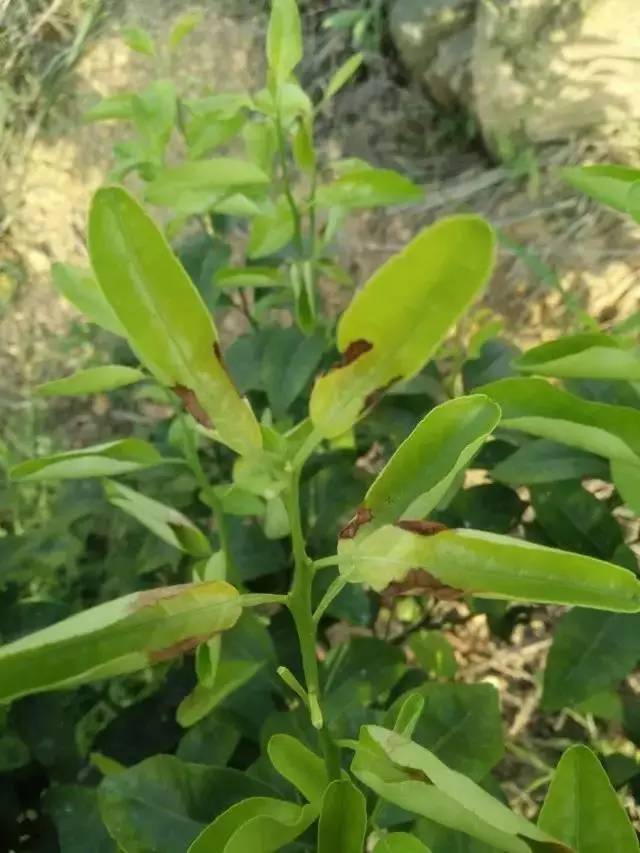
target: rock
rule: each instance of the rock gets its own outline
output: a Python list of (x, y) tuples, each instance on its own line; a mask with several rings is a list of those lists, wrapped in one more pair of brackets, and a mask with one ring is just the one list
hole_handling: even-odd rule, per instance
[(625, 134), (640, 117), (640, 2), (636, 0), (479, 0), (472, 57), (473, 109), (489, 145), (497, 152), (524, 143), (536, 143), (570, 139), (578, 135), (596, 139), (612, 139), (615, 134)]
[(390, 11), (390, 30), (402, 61), (413, 76), (423, 84), (435, 100), (447, 107), (468, 99), (471, 84), (470, 71), (473, 37), (473, 28), (476, 0), (396, 0)]

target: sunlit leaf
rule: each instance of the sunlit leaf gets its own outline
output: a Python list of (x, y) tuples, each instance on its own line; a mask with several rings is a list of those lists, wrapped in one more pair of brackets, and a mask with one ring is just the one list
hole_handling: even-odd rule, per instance
[(286, 81), (301, 59), (303, 50), (301, 22), (296, 0), (272, 0), (271, 12), (267, 34), (266, 54), (269, 68), (276, 86)]
[(132, 93), (125, 92), (103, 98), (85, 112), (83, 117), (86, 122), (90, 122), (108, 120), (130, 120), (133, 116)]
[(260, 430), (252, 411), (239, 396), (222, 361), (217, 343), (217, 334), (211, 317), (198, 292), (155, 224), (136, 201), (122, 188), (99, 189), (92, 203), (89, 231), (91, 260), (102, 290), (128, 335), (139, 357), (161, 383), (174, 389), (197, 417), (212, 421), (222, 441), (242, 454), (261, 445)]
[(329, 100), (348, 83), (363, 63), (364, 57), (362, 53), (356, 53), (342, 64), (332, 76), (325, 91), (323, 100)]
[(640, 357), (631, 349), (622, 345), (617, 339), (607, 335), (591, 333), (572, 336), (546, 343), (529, 350), (515, 360), (515, 366), (522, 372), (565, 378), (616, 379), (636, 380), (640, 379)]
[(310, 409), (315, 428), (325, 437), (335, 437), (346, 432), (391, 383), (414, 376), (433, 353), (450, 328), (483, 290), (493, 267), (495, 241), (492, 230), (484, 220), (473, 216), (460, 216), (445, 219), (422, 231), (405, 249), (382, 266), (355, 297), (340, 319), (337, 332), (337, 347), (343, 355), (343, 363), (318, 380), (312, 392)]
[(562, 176), (570, 185), (594, 199), (622, 212), (628, 212), (628, 202), (629, 192), (633, 184), (640, 179), (640, 170), (618, 165), (599, 164), (599, 165), (566, 168), (562, 170)]
[(55, 263), (52, 267), (52, 275), (54, 284), (57, 290), (92, 322), (117, 335), (126, 336), (126, 332), (100, 288), (96, 279), (91, 272), (67, 264)]
[(173, 24), (169, 37), (168, 43), (171, 51), (175, 51), (186, 37), (196, 28), (201, 24), (203, 16), (202, 10), (197, 11), (188, 12), (180, 16)]
[(338, 206), (348, 208), (361, 208), (415, 203), (422, 200), (424, 194), (422, 189), (401, 174), (390, 170), (368, 168), (363, 170), (349, 172), (329, 184), (319, 187), (316, 196), (317, 204), (323, 207)]
[(123, 38), (128, 47), (136, 52), (150, 56), (155, 56), (155, 46), (154, 41), (150, 33), (141, 27), (134, 26), (123, 29)]

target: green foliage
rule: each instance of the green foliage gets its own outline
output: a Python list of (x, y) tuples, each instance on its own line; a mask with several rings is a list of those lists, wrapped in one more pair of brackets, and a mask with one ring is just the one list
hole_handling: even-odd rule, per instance
[[(585, 746), (571, 747), (552, 770), (567, 729), (526, 760), (539, 773), (528, 792), (552, 782), (537, 826), (509, 806), (497, 781), (524, 748), (503, 729), (499, 696), (493, 684), (459, 682), (453, 626), (484, 614), (494, 641), (507, 644), (517, 621), (537, 631), (534, 613), (553, 624), (553, 640), (544, 672), (541, 711), (581, 721), (594, 749), (607, 753), (592, 719), (613, 719), (637, 743), (637, 707), (616, 692), (639, 659), (640, 586), (628, 519), (640, 506), (640, 403), (634, 329), (573, 334), (522, 353), (499, 338), (501, 323), (484, 308), (463, 320), (491, 278), (496, 242), (492, 226), (473, 214), (451, 216), (428, 226), (370, 277), (337, 320), (324, 310), (321, 279), (351, 287), (333, 244), (349, 210), (419, 200), (422, 191), (401, 175), (356, 160), (331, 162), (314, 143), (314, 118), (361, 67), (362, 55), (353, 56), (322, 87), (323, 99), (315, 106), (294, 75), (303, 62), (301, 21), (294, 0), (274, 0), (267, 38), (268, 86), (257, 93), (215, 93), (185, 99), (169, 79), (169, 68), (198, 18), (190, 13), (177, 20), (166, 43), (135, 27), (124, 34), (130, 47), (157, 62), (163, 76), (144, 90), (104, 99), (87, 118), (127, 121), (136, 135), (116, 148), (115, 181), (135, 171), (142, 200), (168, 209), (164, 229), (122, 185), (98, 190), (88, 220), (91, 272), (57, 264), (54, 285), (108, 337), (114, 360), (35, 388), (40, 397), (114, 394), (122, 409), (132, 409), (131, 429), (100, 444), (17, 459), (2, 453), (8, 488), (19, 496), (0, 537), (0, 786), (9, 792), (0, 811), (0, 830), (17, 850), (27, 815), (36, 814), (45, 849), (180, 853), (263, 851), (417, 853), (552, 853), (638, 849), (632, 829), (597, 757)], [(616, 171), (573, 174), (591, 193), (632, 211), (634, 176)], [(242, 313), (245, 330), (224, 351), (215, 322), (221, 310)], [(636, 761), (622, 753), (605, 765), (615, 785), (636, 785)], [(378, 5), (332, 12), (329, 29), (357, 28)], [(183, 159), (167, 161), (167, 150), (180, 135)], [(571, 608), (561, 614), (538, 608), (546, 602)]]

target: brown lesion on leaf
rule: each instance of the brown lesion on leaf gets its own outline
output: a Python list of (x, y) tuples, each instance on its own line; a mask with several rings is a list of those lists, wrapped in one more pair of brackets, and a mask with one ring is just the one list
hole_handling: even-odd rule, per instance
[(345, 367), (352, 363), (363, 354), (373, 349), (373, 344), (365, 339), (358, 339), (351, 342), (343, 352), (342, 360), (339, 366), (341, 367)]
[(176, 385), (171, 388), (183, 402), (187, 411), (191, 414), (194, 419), (207, 428), (211, 428), (211, 420), (200, 404), (194, 391), (182, 385)]
[(374, 517), (370, 509), (363, 507), (358, 507), (354, 516), (342, 529), (339, 534), (339, 539), (353, 539), (357, 534), (360, 527), (364, 524), (368, 523)]
[(395, 523), (395, 526), (407, 531), (415, 533), (424, 536), (432, 536), (447, 530), (447, 526), (441, 523), (427, 520), (401, 520)]
[(444, 584), (437, 578), (424, 569), (411, 569), (402, 581), (392, 583), (383, 591), (382, 596), (385, 601), (391, 601), (399, 596), (420, 595), (428, 595), (445, 601), (458, 600), (469, 593), (464, 591)]
[(366, 396), (361, 411), (362, 413), (367, 412), (374, 408), (380, 401), (386, 392), (395, 384), (400, 381), (402, 377), (398, 376), (393, 378), (383, 386), (374, 390)]
[(211, 639), (218, 632), (206, 633), (208, 634), (190, 636), (171, 645), (165, 648), (148, 652), (147, 657), (151, 664), (167, 661), (193, 650), (199, 645)]

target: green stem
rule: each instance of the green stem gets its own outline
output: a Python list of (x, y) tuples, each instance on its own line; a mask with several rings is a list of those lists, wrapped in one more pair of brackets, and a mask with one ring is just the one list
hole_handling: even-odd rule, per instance
[(279, 156), (282, 174), (284, 193), (290, 208), (294, 227), (294, 242), (297, 252), (301, 258), (304, 254), (304, 250), (301, 215), (292, 192), (292, 182), (288, 167), (286, 143), (280, 113), (278, 109), (275, 120), (275, 126), (277, 137)]
[(318, 559), (313, 562), (314, 570), (317, 570), (331, 567), (339, 565), (339, 561), (340, 559), (338, 554), (333, 555)]
[(344, 588), (347, 583), (346, 579), (341, 576), (337, 576), (329, 586), (313, 614), (313, 619), (314, 625), (318, 625), (324, 613), (331, 604)]

